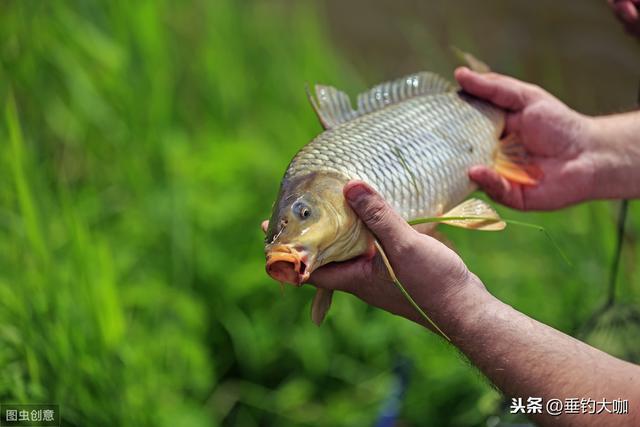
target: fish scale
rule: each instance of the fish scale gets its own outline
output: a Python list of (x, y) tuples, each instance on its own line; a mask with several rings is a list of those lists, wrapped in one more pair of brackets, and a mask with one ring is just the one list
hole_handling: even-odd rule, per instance
[(410, 220), (418, 217), (439, 215), (460, 202), (475, 188), (466, 175), (472, 165), (490, 165), (503, 123), (502, 112), (483, 102), (454, 91), (417, 96), (360, 116), (326, 130), (301, 149), (291, 162), (285, 175), (286, 180), (314, 172), (335, 172), (348, 179), (361, 179), (372, 185), (405, 219)]

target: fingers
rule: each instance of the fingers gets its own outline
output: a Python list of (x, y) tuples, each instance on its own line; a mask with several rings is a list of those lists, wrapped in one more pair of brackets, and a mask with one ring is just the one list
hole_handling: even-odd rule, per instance
[(538, 92), (534, 86), (510, 77), (495, 73), (478, 74), (465, 67), (460, 67), (455, 72), (455, 78), (465, 91), (475, 96), (486, 100), (500, 107), (514, 111), (520, 110), (537, 96)]
[(473, 166), (469, 172), (469, 177), (478, 184), (481, 189), (494, 200), (504, 205), (517, 209), (522, 210), (526, 209), (523, 196), (522, 189), (519, 185), (511, 183), (495, 171), (484, 166)]
[(617, 7), (622, 18), (630, 23), (635, 22), (638, 18), (638, 10), (633, 4), (629, 2), (625, 2), (618, 5)]
[(266, 234), (268, 229), (269, 222), (268, 220), (264, 220), (261, 224), (261, 228), (264, 233)]
[(609, 5), (617, 17), (622, 23), (628, 33), (634, 36), (640, 37), (640, 0), (608, 0)]
[(351, 181), (344, 186), (344, 193), (346, 198), (353, 209), (369, 229), (378, 239), (383, 246), (387, 243), (401, 242), (412, 236), (414, 231), (383, 199), (383, 198), (368, 185), (361, 181)]
[(364, 277), (368, 277), (366, 269), (367, 267), (365, 259), (361, 257), (349, 261), (337, 263), (331, 263), (323, 266), (314, 271), (307, 282), (324, 289), (345, 291), (348, 292), (353, 292), (353, 287), (362, 282)]
[(629, 23), (631, 23), (637, 20), (639, 16), (639, 13), (637, 8), (640, 2), (628, 0), (621, 0), (617, 1), (609, 1), (609, 3), (612, 7), (617, 15), (623, 20)]

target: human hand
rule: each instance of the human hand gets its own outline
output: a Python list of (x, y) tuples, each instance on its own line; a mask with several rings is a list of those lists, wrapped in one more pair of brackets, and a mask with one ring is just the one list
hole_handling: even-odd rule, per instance
[(479, 74), (463, 67), (456, 70), (455, 77), (465, 91), (506, 110), (505, 134), (514, 133), (519, 135), (530, 156), (531, 162), (541, 169), (542, 176), (536, 186), (524, 186), (507, 180), (488, 167), (480, 166), (473, 167), (469, 172), (470, 178), (474, 181), (493, 199), (508, 206), (522, 210), (552, 210), (576, 203), (591, 197), (594, 173), (593, 157), (589, 150), (589, 139), (590, 119), (574, 111), (540, 87), (495, 73)]
[(640, 0), (607, 0), (607, 2), (620, 21), (621, 21), (628, 33), (637, 37), (640, 37)]
[[(440, 326), (450, 318), (452, 311), (465, 305), (460, 303), (450, 304), (451, 298), (462, 298), (467, 290), (485, 291), (484, 286), (467, 268), (459, 256), (445, 245), (433, 238), (419, 233), (405, 221), (368, 185), (359, 181), (351, 181), (344, 188), (345, 197), (353, 209), (375, 236), (383, 248), (399, 280), (419, 306)], [(345, 262), (328, 264), (314, 271), (308, 281), (318, 287), (351, 293), (369, 304), (417, 322), (431, 329), (430, 325), (417, 312), (391, 281), (380, 255), (363, 256)], [(264, 230), (267, 222), (262, 225)]]

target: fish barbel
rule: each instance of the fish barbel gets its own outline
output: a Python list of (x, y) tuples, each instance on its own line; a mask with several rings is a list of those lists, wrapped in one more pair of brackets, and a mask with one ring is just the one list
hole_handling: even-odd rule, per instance
[[(498, 218), (494, 210), (484, 202), (473, 198), (461, 204), (476, 188), (467, 175), (469, 168), (475, 165), (490, 166), (510, 180), (527, 185), (536, 183), (526, 168), (523, 148), (513, 136), (500, 141), (504, 126), (504, 112), (492, 105), (468, 95), (441, 77), (429, 72), (422, 72), (381, 84), (358, 96), (357, 109), (353, 109), (348, 95), (332, 87), (315, 85), (315, 98), (310, 95), (311, 102), (325, 130), (300, 150), (290, 163), (284, 176), (268, 227), (265, 248), (268, 274), (278, 281), (299, 285), (308, 279), (312, 271), (330, 262), (347, 260), (372, 251), (372, 236), (345, 201), (342, 191), (345, 183), (353, 179), (365, 181), (378, 191), (405, 220), (440, 216), (451, 217), (469, 216)], [(330, 306), (331, 292), (319, 289), (312, 306), (312, 318), (318, 324)], [(505, 223), (458, 219), (443, 222), (467, 228), (486, 229), (502, 229)]]

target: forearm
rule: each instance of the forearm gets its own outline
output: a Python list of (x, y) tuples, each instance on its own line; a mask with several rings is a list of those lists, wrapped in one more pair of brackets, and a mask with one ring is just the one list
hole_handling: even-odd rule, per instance
[[(532, 319), (497, 300), (482, 287), (473, 283), (448, 298), (446, 302), (429, 308), (434, 319), (460, 350), (508, 397), (522, 397), (525, 405), (528, 397), (538, 397), (543, 399), (543, 414), (534, 416), (537, 422), (546, 425), (629, 425), (640, 422), (639, 406), (640, 402), (640, 367), (619, 360)], [(564, 402), (566, 398), (589, 398), (596, 401), (622, 399), (629, 400), (629, 415), (588, 414), (549, 416), (544, 409), (544, 404), (550, 399), (559, 399)]]
[(597, 117), (590, 119), (590, 153), (594, 168), (594, 185), (592, 199), (640, 198), (640, 111), (628, 113), (609, 116)]

